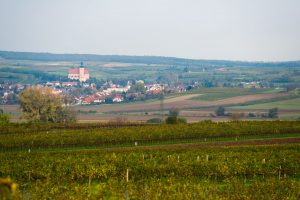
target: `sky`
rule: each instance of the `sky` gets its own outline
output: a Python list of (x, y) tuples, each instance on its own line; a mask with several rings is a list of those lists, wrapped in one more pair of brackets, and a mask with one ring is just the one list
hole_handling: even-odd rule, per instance
[(237, 60), (248, 61), (277, 61), (300, 60), (300, 0), (0, 0), (0, 50), (60, 53), (78, 53), (108, 55), (147, 55), (166, 56), (201, 59)]

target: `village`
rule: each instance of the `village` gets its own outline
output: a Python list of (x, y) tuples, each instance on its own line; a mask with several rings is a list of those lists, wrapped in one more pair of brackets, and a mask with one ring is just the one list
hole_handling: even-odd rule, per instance
[[(125, 79), (100, 81), (91, 76), (87, 67), (84, 67), (83, 62), (76, 68), (69, 68), (68, 73), (65, 73), (63, 81), (46, 79), (34, 84), (8, 83), (10, 82), (0, 83), (0, 104), (18, 104), (18, 96), (21, 91), (28, 87), (32, 86), (51, 87), (55, 93), (60, 95), (66, 104), (73, 105), (105, 104), (111, 104), (116, 103), (138, 101), (159, 98), (162, 94), (181, 93), (200, 87), (216, 87), (220, 86), (205, 80), (201, 82), (195, 81), (191, 83), (187, 84), (180, 83), (176, 84), (172, 84), (165, 82), (157, 82), (147, 83), (143, 80), (129, 80)], [(221, 87), (257, 88), (269, 88), (268, 83), (266, 86), (266, 82), (255, 81), (247, 82), (240, 81), (235, 83), (223, 83)]]
[[(132, 101), (144, 100), (153, 98), (157, 98), (161, 95), (163, 91), (168, 93), (175, 92), (186, 92), (186, 87), (182, 85), (174, 87), (170, 87), (166, 84), (145, 84), (143, 80), (127, 81), (126, 85), (117, 84), (112, 81), (107, 81), (97, 88), (95, 83), (90, 81), (90, 76), (88, 68), (83, 67), (82, 62), (80, 68), (70, 68), (68, 72), (68, 82), (54, 81), (48, 81), (43, 83), (35, 84), (35, 86), (49, 87), (53, 88), (54, 93), (61, 95), (62, 98), (66, 104), (77, 105), (84, 104), (82, 105), (96, 104), (129, 102)], [(28, 87), (33, 86), (29, 84), (12, 84), (7, 83), (3, 84), (0, 84), (0, 104), (17, 104), (19, 93)]]

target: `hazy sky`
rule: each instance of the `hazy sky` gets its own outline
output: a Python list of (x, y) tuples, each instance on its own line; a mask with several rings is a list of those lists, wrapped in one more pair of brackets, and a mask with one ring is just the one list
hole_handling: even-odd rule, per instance
[(84, 53), (105, 54), (171, 56), (204, 59), (257, 60), (269, 61), (288, 60), (300, 60), (300, 0), (0, 0), (0, 50), (64, 53)]

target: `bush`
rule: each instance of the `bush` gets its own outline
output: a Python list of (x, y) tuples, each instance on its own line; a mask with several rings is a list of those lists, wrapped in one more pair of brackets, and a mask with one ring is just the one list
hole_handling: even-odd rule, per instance
[(164, 121), (160, 118), (152, 118), (146, 121), (149, 123), (161, 123)]
[(169, 111), (169, 115), (172, 116), (176, 116), (176, 118), (179, 114), (179, 108), (173, 107), (175, 108), (171, 108)]
[(273, 118), (278, 118), (278, 108), (273, 108), (271, 109), (270, 109), (268, 113), (268, 117)]
[(215, 112), (216, 115), (219, 116), (225, 116), (225, 108), (221, 106), (220, 107), (219, 106)]
[(166, 124), (180, 124), (187, 123), (187, 120), (184, 118), (179, 118), (175, 116), (170, 116), (166, 118)]
[(253, 113), (248, 113), (248, 117), (251, 118), (255, 117), (257, 116)]
[(177, 121), (179, 124), (186, 124), (187, 122), (188, 121), (184, 118), (178, 118)]
[(10, 115), (9, 115), (5, 113), (4, 113), (2, 109), (0, 109), (0, 125), (6, 124), (9, 123), (10, 117)]

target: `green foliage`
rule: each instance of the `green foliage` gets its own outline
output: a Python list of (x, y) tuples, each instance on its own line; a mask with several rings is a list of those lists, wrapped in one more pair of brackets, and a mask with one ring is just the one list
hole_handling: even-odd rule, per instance
[(142, 82), (138, 82), (130, 88), (130, 92), (136, 92), (145, 93), (146, 89), (144, 83)]
[(248, 117), (252, 118), (256, 117), (256, 114), (252, 113), (250, 113), (249, 112)]
[(13, 182), (10, 178), (0, 178), (0, 199), (3, 200), (11, 200), (17, 198), (18, 195), (17, 190), (17, 184)]
[(187, 122), (187, 120), (186, 119), (181, 117), (182, 118), (178, 118), (177, 120), (179, 124), (186, 124)]
[[(71, 146), (75, 145), (80, 146), (115, 144), (113, 143), (124, 144), (133, 143), (136, 141), (144, 142), (186, 139), (198, 139), (222, 137), (237, 137), (250, 136), (269, 135), (270, 137), (283, 134), (299, 134), (300, 130), (300, 125), (299, 121), (242, 121), (238, 122), (203, 122), (191, 124), (185, 124), (169, 125), (165, 124), (159, 125), (145, 125), (133, 124), (133, 126), (116, 124), (117, 123), (107, 124), (70, 124), (66, 125), (60, 124), (10, 124), (0, 127), (0, 148), (17, 148), (21, 146), (35, 148), (42, 146), (47, 147), (63, 145)], [(119, 128), (113, 128), (119, 126)]]
[(5, 114), (1, 108), (0, 110), (0, 125), (4, 125), (9, 123), (10, 119), (10, 115), (6, 114), (6, 112)]
[(166, 121), (166, 124), (177, 124), (178, 123), (177, 116), (168, 116), (165, 121)]
[(219, 106), (215, 112), (216, 115), (219, 116), (225, 116), (225, 108), (221, 106), (220, 107)]
[(273, 118), (278, 118), (278, 108), (273, 108), (271, 109), (270, 109), (268, 113), (268, 117)]
[(177, 117), (178, 116), (180, 111), (179, 112), (179, 108), (174, 107), (170, 109), (169, 112), (169, 116), (173, 116)]
[[(154, 150), (110, 150), (68, 151), (46, 152), (48, 151), (0, 153), (0, 176), (10, 176), (19, 186), (21, 190), (30, 193), (30, 199), (122, 199), (126, 198), (131, 199), (248, 199), (299, 199), (300, 195), (299, 186), (300, 161), (299, 157), (300, 147), (297, 143), (293, 145), (281, 145), (237, 147), (182, 148), (174, 148)], [(127, 168), (128, 172), (128, 183), (126, 179)]]
[(180, 118), (176, 116), (170, 116), (166, 118), (166, 124), (186, 124), (187, 122), (188, 121), (184, 118)]
[(60, 96), (54, 93), (52, 89), (47, 87), (32, 87), (28, 88), (21, 93), (19, 98), (20, 106), (22, 113), (22, 117), (30, 122), (50, 122), (55, 123), (64, 122), (64, 123), (76, 121), (76, 112), (69, 108), (63, 107), (62, 100)]
[(160, 118), (152, 118), (146, 121), (149, 123), (162, 123), (162, 119)]
[(58, 122), (65, 123), (73, 123), (77, 121), (77, 112), (71, 107), (65, 106), (67, 107), (64, 107), (60, 110), (59, 111), (57, 114), (58, 114)]

